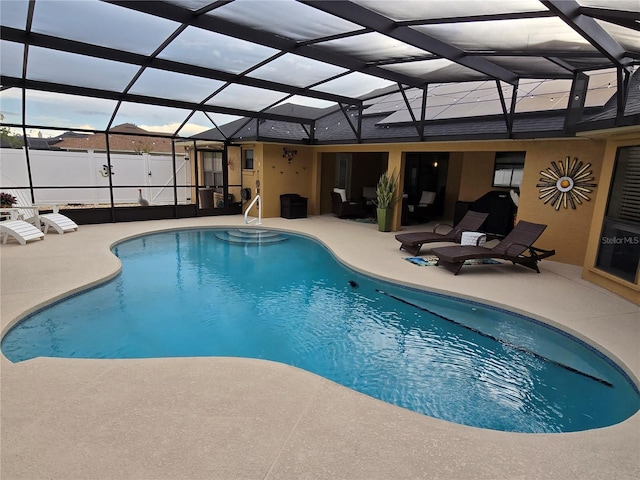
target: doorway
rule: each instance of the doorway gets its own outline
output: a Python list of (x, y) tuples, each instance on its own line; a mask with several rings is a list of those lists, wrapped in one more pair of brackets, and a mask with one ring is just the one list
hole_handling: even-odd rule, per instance
[[(412, 152), (405, 155), (404, 192), (407, 196), (407, 203), (409, 207), (411, 223), (419, 223), (443, 216), (449, 158), (449, 153), (441, 152)], [(435, 192), (435, 200), (427, 213), (416, 207), (419, 203), (423, 192)]]

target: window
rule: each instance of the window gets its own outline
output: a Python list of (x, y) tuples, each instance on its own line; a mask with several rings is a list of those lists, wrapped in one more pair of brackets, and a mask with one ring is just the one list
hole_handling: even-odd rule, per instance
[(633, 283), (638, 283), (638, 269), (640, 262), (640, 146), (619, 148), (611, 185), (596, 263), (596, 267), (606, 272)]
[(254, 167), (254, 151), (251, 149), (247, 150), (244, 150), (244, 169), (247, 169), (252, 170)]
[(494, 170), (493, 187), (499, 187), (518, 188), (521, 183), (525, 159), (525, 152), (496, 152)]
[(222, 159), (222, 152), (218, 151), (209, 151), (207, 152), (203, 152), (203, 176), (204, 186), (218, 188), (222, 189), (224, 182), (223, 178)]
[(342, 188), (346, 190), (348, 195), (350, 191), (351, 185), (352, 163), (352, 155), (349, 153), (338, 153), (336, 156), (336, 175), (334, 185), (337, 188)]

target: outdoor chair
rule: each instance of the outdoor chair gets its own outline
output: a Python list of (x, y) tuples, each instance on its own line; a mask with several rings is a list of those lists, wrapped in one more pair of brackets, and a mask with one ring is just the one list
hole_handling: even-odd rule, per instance
[(555, 250), (545, 250), (533, 247), (533, 243), (537, 240), (546, 228), (546, 225), (520, 221), (508, 235), (492, 248), (471, 245), (450, 246), (431, 249), (432, 254), (438, 257), (438, 266), (442, 266), (457, 275), (464, 264), (466, 260), (491, 258), (511, 261), (514, 265), (519, 264), (532, 269), (539, 273), (538, 262), (555, 254)]
[(22, 220), (5, 220), (0, 222), (0, 236), (2, 239), (2, 244), (6, 244), (9, 238), (12, 237), (21, 245), (26, 245), (27, 241), (44, 238), (44, 233), (33, 225)]
[[(418, 255), (423, 244), (434, 242), (449, 242), (460, 243), (461, 239), (462, 233), (466, 231), (478, 231), (488, 216), (488, 213), (483, 213), (471, 211), (467, 212), (457, 225), (453, 226), (445, 224), (438, 224), (433, 227), (432, 231), (424, 231), (398, 234), (394, 237), (401, 243), (399, 249), (406, 251), (414, 256)], [(451, 227), (447, 233), (437, 233), (438, 228), (443, 226)]]
[(281, 217), (289, 219), (306, 218), (307, 216), (307, 209), (308, 199), (297, 194), (293, 193), (289, 193), (280, 195), (281, 207)]
[(43, 214), (39, 213), (39, 206), (32, 204), (25, 192), (14, 190), (8, 190), (7, 192), (17, 198), (17, 204), (10, 209), (17, 211), (17, 218), (14, 220), (23, 220), (32, 224), (39, 229), (42, 229), (45, 235), (51, 227), (59, 234), (72, 231), (77, 231), (78, 225), (68, 217), (59, 213), (59, 207), (56, 205), (51, 205), (52, 213), (47, 213)]
[(428, 191), (422, 191), (420, 199), (418, 203), (413, 206), (414, 216), (422, 222), (427, 222), (433, 217), (434, 213), (434, 204), (436, 200), (436, 192)]
[(332, 203), (332, 211), (338, 218), (353, 217), (362, 217), (364, 214), (364, 205), (360, 202), (348, 201), (346, 198), (346, 194), (344, 189), (336, 189), (331, 193)]

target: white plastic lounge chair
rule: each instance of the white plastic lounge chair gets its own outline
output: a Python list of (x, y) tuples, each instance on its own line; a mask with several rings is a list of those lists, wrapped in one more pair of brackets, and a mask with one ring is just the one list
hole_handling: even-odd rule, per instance
[(2, 244), (6, 244), (8, 239), (10, 236), (14, 238), (22, 245), (26, 245), (27, 241), (44, 238), (44, 233), (33, 225), (32, 224), (22, 220), (8, 220), (0, 222), (0, 234), (2, 237)]
[(46, 234), (51, 227), (59, 234), (72, 231), (77, 231), (78, 225), (68, 217), (59, 213), (59, 207), (56, 205), (50, 205), (54, 213), (39, 214), (39, 207), (32, 204), (28, 198), (24, 191), (10, 190), (7, 192), (16, 197), (18, 203), (12, 207), (18, 210), (18, 219), (23, 220), (34, 225)]

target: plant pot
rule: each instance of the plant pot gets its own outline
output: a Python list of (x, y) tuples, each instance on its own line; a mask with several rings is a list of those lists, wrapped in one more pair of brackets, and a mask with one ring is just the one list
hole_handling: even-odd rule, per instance
[(377, 215), (378, 227), (379, 231), (383, 232), (387, 232), (391, 231), (392, 209), (390, 208), (385, 209), (377, 208)]

